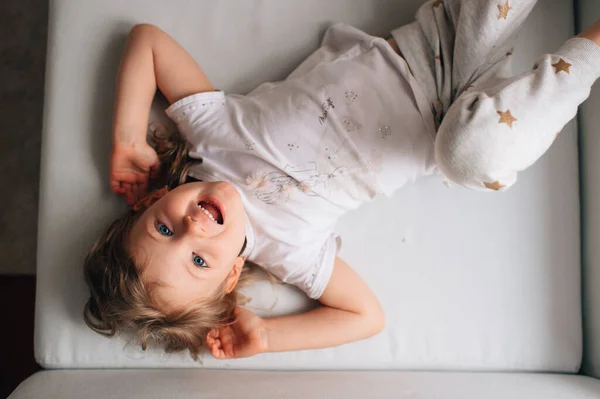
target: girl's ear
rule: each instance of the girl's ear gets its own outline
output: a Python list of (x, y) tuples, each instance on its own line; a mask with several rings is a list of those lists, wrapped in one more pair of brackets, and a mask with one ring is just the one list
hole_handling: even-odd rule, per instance
[(241, 257), (237, 257), (234, 264), (232, 269), (226, 279), (225, 284), (225, 288), (226, 294), (231, 293), (237, 284), (239, 280), (241, 273), (243, 267), (245, 263), (245, 258)]
[(168, 187), (166, 186), (162, 188), (154, 191), (150, 193), (138, 201), (133, 207), (134, 212), (142, 211), (148, 208), (157, 201), (169, 192)]

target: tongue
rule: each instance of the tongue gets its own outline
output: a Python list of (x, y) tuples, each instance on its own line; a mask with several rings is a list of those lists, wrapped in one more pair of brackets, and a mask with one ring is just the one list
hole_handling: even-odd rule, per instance
[(218, 223), (221, 224), (223, 223), (222, 216), (218, 208), (212, 204), (205, 202), (200, 202), (200, 205), (209, 212)]

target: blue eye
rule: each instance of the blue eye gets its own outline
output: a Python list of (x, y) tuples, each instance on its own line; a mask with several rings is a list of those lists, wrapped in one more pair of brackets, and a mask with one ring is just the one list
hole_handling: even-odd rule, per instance
[(159, 233), (164, 236), (172, 236), (173, 234), (173, 233), (167, 226), (160, 222), (156, 224), (156, 228)]
[(206, 262), (199, 256), (195, 254), (193, 256), (193, 260), (194, 264), (198, 267), (204, 268), (207, 267)]

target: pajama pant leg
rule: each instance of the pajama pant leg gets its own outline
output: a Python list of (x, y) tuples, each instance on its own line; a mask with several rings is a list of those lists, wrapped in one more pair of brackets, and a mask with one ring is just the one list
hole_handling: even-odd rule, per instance
[(570, 39), (556, 53), (544, 55), (537, 61), (533, 70), (514, 77), (509, 77), (509, 63), (516, 34), (535, 4), (535, 0), (432, 0), (423, 5), (417, 13), (416, 22), (394, 30), (392, 34), (417, 81), (419, 82), (432, 106), (437, 128), (435, 147), (436, 161), (441, 172), (453, 183), (477, 190), (500, 190), (515, 183), (518, 172), (527, 168), (544, 154), (564, 125), (575, 116), (578, 105), (588, 97), (592, 84), (600, 75), (600, 46), (589, 40), (581, 38)]

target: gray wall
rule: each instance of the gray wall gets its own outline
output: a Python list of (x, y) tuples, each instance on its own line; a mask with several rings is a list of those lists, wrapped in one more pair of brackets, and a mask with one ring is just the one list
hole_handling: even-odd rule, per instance
[[(582, 189), (583, 269), (583, 282), (584, 332), (584, 355), (582, 371), (586, 374), (600, 377), (600, 158), (597, 154), (600, 150), (600, 86), (597, 82), (592, 91), (590, 98), (581, 106), (579, 115)], [(596, 0), (579, 0), (577, 3), (579, 11), (579, 30), (583, 30), (600, 18), (600, 2)]]
[(0, 191), (0, 274), (35, 274), (35, 267), (40, 148), (44, 77), (48, 12), (48, 0), (1, 0), (0, 6)]

